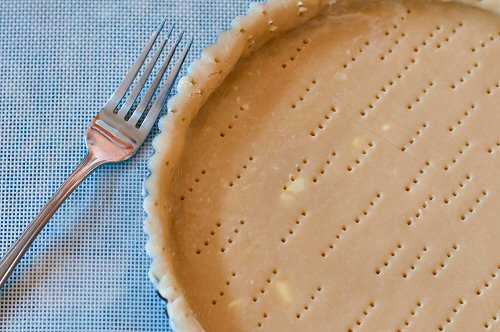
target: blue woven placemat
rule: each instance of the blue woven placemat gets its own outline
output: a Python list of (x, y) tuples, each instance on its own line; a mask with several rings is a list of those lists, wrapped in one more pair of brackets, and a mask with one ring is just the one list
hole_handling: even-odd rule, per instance
[[(219, 32), (228, 28), (231, 20), (246, 11), (249, 1), (225, 0), (114, 0), (97, 1), (57, 0), (1, 0), (0, 5), (0, 185), (0, 255), (3, 255), (58, 187), (77, 165), (85, 153), (83, 135), (85, 127), (117, 86), (155, 28), (163, 19), (187, 30), (187, 34), (196, 38), (188, 63), (198, 57), (202, 48), (214, 41)], [(146, 237), (143, 232), (142, 183), (148, 173), (146, 162), (152, 152), (151, 135), (137, 156), (127, 163), (101, 168), (76, 190), (39, 237), (5, 288), (0, 291), (0, 331), (169, 331), (163, 303), (146, 275), (151, 263), (144, 250)]]

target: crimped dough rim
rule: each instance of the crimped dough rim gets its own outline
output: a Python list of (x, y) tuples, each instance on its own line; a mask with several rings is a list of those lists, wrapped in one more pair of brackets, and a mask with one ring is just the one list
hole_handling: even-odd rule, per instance
[[(153, 141), (154, 153), (147, 164), (151, 174), (144, 183), (145, 192), (144, 209), (148, 213), (143, 225), (149, 238), (145, 250), (152, 259), (152, 265), (149, 272), (151, 280), (156, 286), (161, 296), (168, 300), (167, 309), (173, 328), (177, 331), (203, 331), (185, 298), (175, 275), (169, 244), (170, 235), (168, 231), (170, 202), (163, 189), (171, 183), (173, 169), (181, 155), (190, 123), (204, 103), (221, 84), (239, 60), (254, 52), (268, 41), (304, 23), (315, 16), (328, 5), (334, 5), (336, 0), (270, 0), (264, 4), (252, 3), (247, 14), (234, 19), (229, 30), (221, 33), (215, 44), (204, 49), (200, 58), (190, 65), (187, 76), (181, 78), (177, 86), (177, 94), (168, 101), (169, 114), (161, 118), (159, 122), (160, 132)], [(455, 1), (499, 13), (500, 9), (500, 0), (487, 0), (479, 2), (472, 0), (442, 0), (446, 1)]]

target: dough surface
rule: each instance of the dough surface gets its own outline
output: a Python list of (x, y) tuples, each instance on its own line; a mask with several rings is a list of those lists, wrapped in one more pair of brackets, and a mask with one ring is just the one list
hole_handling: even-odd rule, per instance
[(333, 5), (307, 23), (271, 41), (250, 56), (242, 60), (207, 101), (190, 124), (184, 148), (168, 191), (172, 204), (169, 230), (176, 277), (189, 306), (205, 331), (477, 331), (500, 330), (500, 100), (500, 19), (493, 13), (454, 3), (422, 1), (352, 1)]

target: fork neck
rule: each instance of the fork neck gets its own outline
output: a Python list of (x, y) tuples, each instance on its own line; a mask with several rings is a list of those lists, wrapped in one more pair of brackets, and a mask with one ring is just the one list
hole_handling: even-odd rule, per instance
[(71, 180), (71, 177), (76, 176), (81, 177), (81, 180), (83, 180), (96, 169), (103, 165), (107, 162), (103, 160), (95, 155), (92, 150), (88, 150), (84, 158), (67, 181)]
[(50, 219), (59, 207), (81, 182), (87, 178), (94, 170), (104, 164), (106, 163), (97, 157), (90, 151), (89, 151), (79, 165), (63, 184), (56, 193), (49, 201), (45, 207), (38, 216), (37, 219)]

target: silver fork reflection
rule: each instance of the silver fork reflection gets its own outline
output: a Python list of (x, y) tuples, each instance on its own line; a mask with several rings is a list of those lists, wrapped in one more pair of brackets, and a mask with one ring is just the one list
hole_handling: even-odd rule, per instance
[[(132, 84), (165, 25), (165, 20), (151, 37), (146, 46), (122, 82), (87, 128), (85, 135), (88, 151), (83, 161), (49, 201), (36, 218), (32, 222), (0, 262), (0, 289), (4, 285), (9, 277), (40, 232), (60, 206), (79, 184), (96, 169), (104, 164), (121, 162), (129, 159), (135, 154), (144, 142), (156, 121), (161, 111), (193, 41), (190, 39), (170, 73), (165, 83), (158, 93), (153, 105), (148, 109), (179, 43), (184, 33), (180, 34), (169, 52), (146, 93), (135, 108), (136, 102), (159, 58), (172, 32), (171, 28), (166, 39), (162, 40), (155, 54), (144, 70), (136, 85), (132, 88)], [(121, 107), (117, 108), (131, 87), (130, 94)]]

